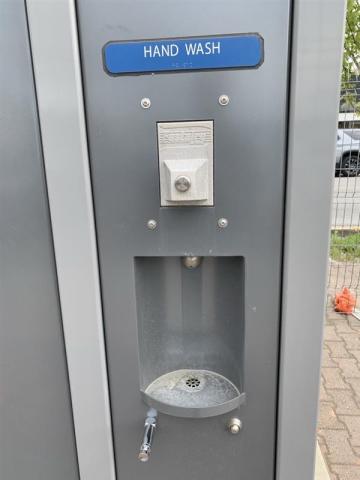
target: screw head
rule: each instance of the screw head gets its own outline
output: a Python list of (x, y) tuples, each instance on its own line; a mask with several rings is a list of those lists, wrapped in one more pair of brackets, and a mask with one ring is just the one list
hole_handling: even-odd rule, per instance
[(224, 94), (222, 94), (221, 96), (220, 94), (218, 101), (221, 106), (225, 106), (228, 105), (230, 100), (228, 95)]
[(219, 228), (226, 228), (228, 225), (228, 220), (225, 218), (219, 218), (217, 223)]
[(157, 221), (153, 219), (149, 219), (151, 220), (148, 220), (147, 225), (148, 229), (153, 230), (155, 230), (157, 227)]
[(240, 419), (238, 418), (231, 418), (228, 423), (227, 426), (230, 433), (235, 435), (239, 433), (242, 427), (242, 423)]
[(142, 108), (145, 109), (149, 109), (151, 105), (151, 100), (149, 98), (143, 97), (145, 98), (142, 98), (140, 103)]
[(190, 189), (191, 185), (191, 183), (190, 179), (186, 176), (182, 175), (182, 176), (177, 177), (174, 184), (177, 191), (181, 192), (182, 193), (186, 192)]

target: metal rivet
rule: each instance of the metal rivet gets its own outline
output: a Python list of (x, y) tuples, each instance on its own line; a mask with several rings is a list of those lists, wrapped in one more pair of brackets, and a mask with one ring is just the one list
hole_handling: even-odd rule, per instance
[(147, 225), (148, 229), (153, 230), (155, 230), (157, 227), (157, 221), (153, 219), (149, 219), (151, 220), (148, 220)]
[(182, 193), (186, 192), (190, 189), (191, 185), (191, 183), (190, 179), (186, 176), (182, 175), (182, 176), (177, 177), (174, 184), (175, 184), (176, 191), (177, 190)]
[(218, 101), (221, 106), (225, 106), (228, 105), (230, 100), (228, 95), (224, 94), (222, 95), (220, 95)]
[(219, 218), (217, 222), (219, 228), (226, 228), (228, 225), (228, 220), (225, 218)]
[(143, 97), (145, 98), (142, 98), (140, 103), (142, 108), (145, 109), (149, 109), (151, 105), (151, 100), (149, 98)]
[(235, 435), (239, 433), (242, 427), (242, 423), (240, 419), (238, 418), (231, 418), (227, 424), (227, 427), (230, 433)]

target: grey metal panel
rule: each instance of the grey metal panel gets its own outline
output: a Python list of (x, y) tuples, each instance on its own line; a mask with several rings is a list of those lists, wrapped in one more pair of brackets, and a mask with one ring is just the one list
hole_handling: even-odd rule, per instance
[(343, 35), (344, 0), (294, 0), (294, 16), (288, 169), (286, 215), (281, 363), (277, 471), (277, 480), (313, 480), (317, 409), (325, 293), (332, 184), (334, 174), (336, 127), (338, 112), (340, 70)]
[(75, 10), (74, 0), (60, 0), (55, 2), (38, 0), (27, 0), (27, 7), (41, 130), (53, 233), (67, 359), (79, 466), (81, 480), (114, 480), (114, 464), (105, 355), (96, 245), (83, 104)]
[(38, 125), (24, 2), (19, 0), (0, 2), (0, 102), (1, 106), (0, 127), (1, 132), (0, 149), (0, 381), (0, 477), (4, 480), (78, 480), (78, 471), (66, 365), (49, 218)]
[[(267, 480), (274, 475), (278, 340), (286, 123), (289, 10), (288, 0), (210, 1), (94, 1), (78, 0), (78, 9), (93, 186), (102, 282), (115, 446), (119, 478), (171, 478), (175, 480), (186, 478), (208, 479), (233, 478)], [(145, 468), (136, 459), (146, 407), (142, 404), (139, 386), (136, 304), (134, 285), (134, 256), (178, 256), (186, 253), (219, 256), (233, 255), (245, 257), (245, 354), (244, 359), (246, 404), (239, 409), (245, 427), (241, 435), (232, 437), (225, 430), (226, 416), (200, 420), (184, 419), (161, 415), (151, 460)], [(260, 32), (265, 40), (265, 62), (258, 70), (199, 72), (116, 78), (106, 75), (102, 67), (101, 49), (107, 41), (143, 38), (194, 36), (236, 32)], [(159, 208), (156, 138), (156, 121), (215, 119), (215, 208)], [(232, 100), (226, 109), (218, 105), (219, 94), (228, 94)], [(149, 110), (142, 110), (139, 104), (142, 97), (149, 97), (153, 103)], [(158, 219), (158, 228), (152, 232), (145, 228), (148, 218)], [(230, 220), (226, 230), (217, 229), (217, 219), (224, 216)]]

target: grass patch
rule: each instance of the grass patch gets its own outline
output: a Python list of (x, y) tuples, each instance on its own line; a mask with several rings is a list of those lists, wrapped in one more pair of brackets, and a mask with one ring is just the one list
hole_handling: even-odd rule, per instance
[(340, 233), (335, 231), (331, 233), (330, 256), (332, 260), (345, 262), (350, 261), (360, 261), (360, 232), (352, 233)]

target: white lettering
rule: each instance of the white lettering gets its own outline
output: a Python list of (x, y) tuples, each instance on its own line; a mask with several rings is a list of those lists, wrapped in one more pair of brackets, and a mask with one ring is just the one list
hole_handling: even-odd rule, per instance
[(220, 42), (217, 42), (215, 45), (215, 42), (213, 42), (212, 51), (213, 54), (215, 54), (215, 50), (217, 50), (217, 54), (220, 54)]
[(204, 43), (198, 42), (194, 43), (191, 43), (187, 44), (186, 42), (185, 47), (186, 53), (189, 57), (189, 55), (207, 55), (220, 54), (221, 49), (220, 42), (206, 42)]
[(172, 57), (177, 56), (179, 52), (179, 48), (177, 44), (168, 44), (166, 45), (162, 44), (160, 45), (148, 46), (144, 46), (144, 58), (151, 57), (149, 58), (160, 57)]
[(153, 55), (151, 56), (156, 57), (156, 56), (159, 57), (161, 56), (160, 50), (158, 45), (155, 45), (153, 51)]
[(169, 44), (167, 45), (161, 45), (161, 56), (170, 56), (170, 46)]
[(192, 44), (192, 43), (189, 44), (185, 43), (186, 54), (189, 55), (195, 55), (196, 53), (195, 48), (196, 50), (196, 44)]
[[(211, 42), (209, 41), (204, 43), (200, 42), (189, 43), (185, 43), (185, 51), (187, 56), (202, 55), (207, 55), (220, 54), (221, 50), (221, 46), (220, 42)], [(165, 57), (176, 57), (179, 53), (179, 46), (176, 44), (161, 44), (159, 45), (149, 45), (143, 47), (144, 58)]]
[(205, 46), (205, 55), (208, 55), (212, 53), (211, 42), (206, 42), (204, 46)]
[(144, 48), (144, 57), (145, 59), (148, 55), (148, 53), (151, 59), (152, 56), (152, 51), (151, 46), (146, 47), (145, 45)]
[(197, 54), (202, 54), (203, 56), (204, 52), (203, 47), (201, 43), (198, 43), (197, 45), (196, 54), (199, 55)]
[(170, 47), (171, 56), (177, 56), (179, 52), (179, 48), (178, 45), (174, 44), (171, 44)]

